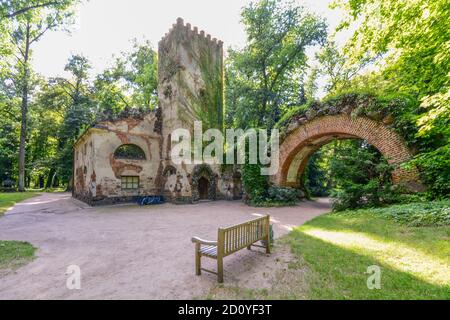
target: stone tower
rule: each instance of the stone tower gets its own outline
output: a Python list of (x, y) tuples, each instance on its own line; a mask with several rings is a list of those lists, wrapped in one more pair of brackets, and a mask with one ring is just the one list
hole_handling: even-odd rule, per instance
[[(171, 160), (171, 133), (176, 129), (189, 129), (193, 138), (194, 121), (202, 121), (203, 131), (212, 128), (223, 130), (223, 42), (212, 38), (203, 31), (199, 31), (197, 27), (192, 28), (189, 23), (184, 24), (183, 19), (178, 17), (177, 21), (159, 43), (158, 54), (159, 58), (158, 65), (158, 96), (162, 122), (162, 139), (161, 154), (164, 182), (164, 191), (170, 189), (171, 198), (182, 199), (188, 199), (195, 197), (196, 187), (196, 167), (192, 164), (175, 165)], [(217, 168), (210, 168), (212, 175), (216, 175)], [(215, 183), (211, 183), (209, 187), (214, 188)]]
[(192, 132), (194, 121), (202, 121), (204, 130), (211, 128), (223, 129), (223, 43), (201, 31), (199, 32), (197, 27), (192, 28), (188, 22), (185, 26), (183, 19), (178, 18), (177, 22), (159, 43), (158, 88), (159, 107), (161, 108), (163, 124), (163, 137), (165, 141), (163, 148), (163, 158), (168, 159), (170, 144), (167, 139), (174, 129), (185, 128)]

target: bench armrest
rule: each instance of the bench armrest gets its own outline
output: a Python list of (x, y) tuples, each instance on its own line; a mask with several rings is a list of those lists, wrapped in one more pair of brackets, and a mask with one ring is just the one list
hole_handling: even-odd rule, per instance
[(204, 245), (208, 245), (217, 246), (217, 241), (212, 241), (204, 240), (200, 238), (196, 237), (194, 237), (190, 240), (194, 243), (198, 243)]

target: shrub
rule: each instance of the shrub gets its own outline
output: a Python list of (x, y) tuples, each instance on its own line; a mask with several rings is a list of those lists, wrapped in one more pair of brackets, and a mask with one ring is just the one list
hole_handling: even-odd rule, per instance
[(400, 205), (395, 205), (385, 208), (374, 209), (370, 211), (377, 215), (381, 215), (394, 220), (398, 222), (417, 227), (424, 226), (439, 226), (450, 225), (450, 200), (446, 200), (442, 201), (413, 203)]
[(242, 174), (243, 186), (246, 195), (244, 199), (250, 205), (259, 207), (264, 206), (279, 206), (294, 205), (298, 203), (301, 195), (301, 191), (297, 189), (292, 188), (273, 186), (275, 185), (270, 186), (267, 177), (260, 174), (261, 166), (254, 164), (247, 164), (243, 166)]
[(428, 198), (433, 199), (441, 199), (450, 196), (450, 144), (446, 145), (428, 153), (423, 153), (415, 157), (406, 167), (415, 165), (419, 168), (422, 174), (422, 177), (427, 186)]
[(284, 203), (296, 203), (298, 202), (301, 195), (301, 194), (300, 190), (294, 188), (282, 187), (274, 186), (270, 186), (268, 192), (267, 200)]
[(244, 200), (248, 203), (252, 204), (264, 201), (266, 196), (268, 187), (268, 183), (267, 176), (261, 175), (261, 166), (257, 164), (244, 164), (242, 172), (242, 178), (243, 186), (245, 193), (245, 198)]

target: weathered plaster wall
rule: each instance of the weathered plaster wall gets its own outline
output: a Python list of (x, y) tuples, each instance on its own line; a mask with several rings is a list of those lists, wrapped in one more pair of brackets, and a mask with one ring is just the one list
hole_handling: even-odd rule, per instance
[[(89, 146), (87, 155), (75, 162), (75, 171), (80, 171), (83, 166), (87, 166), (87, 174), (82, 177), (76, 174), (76, 184), (84, 185), (84, 188), (75, 188), (75, 196), (81, 198), (88, 203), (103, 202), (101, 203), (128, 200), (134, 197), (144, 195), (156, 195), (161, 193), (161, 182), (159, 178), (162, 171), (160, 153), (161, 135), (155, 131), (155, 123), (157, 119), (154, 113), (146, 115), (143, 119), (125, 119), (112, 122), (100, 122), (86, 133), (86, 137), (78, 142), (75, 147), (75, 153), (80, 152), (86, 144), (83, 140), (87, 141)], [(123, 144), (135, 144), (144, 151), (146, 160), (115, 159), (114, 154), (115, 150)], [(125, 190), (121, 188), (121, 176), (139, 176), (139, 188), (135, 190)]]
[(95, 179), (94, 166), (94, 157), (95, 147), (94, 142), (90, 133), (83, 136), (77, 143), (74, 147), (74, 185), (73, 192), (81, 199), (87, 199), (91, 198), (93, 188), (91, 182), (93, 176)]
[[(184, 128), (193, 133), (194, 121), (203, 121), (203, 130), (214, 128), (222, 130), (223, 124), (223, 43), (184, 23), (182, 19), (178, 19), (169, 32), (159, 43), (158, 94), (159, 106), (155, 112), (148, 115), (143, 119), (126, 118), (121, 120), (100, 122), (86, 132), (74, 146), (74, 152), (78, 154), (86, 143), (89, 147), (85, 155), (74, 161), (75, 173), (75, 181), (74, 196), (90, 204), (109, 203), (131, 200), (136, 196), (149, 195), (164, 195), (167, 200), (178, 203), (191, 203), (199, 199), (198, 182), (202, 177), (208, 180), (208, 195), (210, 199), (239, 199), (243, 193), (239, 175), (234, 171), (223, 173), (219, 165), (174, 164), (171, 160), (171, 134), (176, 129)], [(145, 152), (146, 160), (126, 160), (113, 158), (114, 152), (121, 144), (135, 144)], [(138, 190), (122, 190), (121, 185), (121, 176), (139, 176), (140, 184)]]

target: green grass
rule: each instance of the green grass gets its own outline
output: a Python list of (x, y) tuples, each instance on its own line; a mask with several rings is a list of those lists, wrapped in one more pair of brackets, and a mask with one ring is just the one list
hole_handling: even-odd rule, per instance
[[(308, 275), (309, 289), (308, 298), (317, 299), (450, 299), (450, 226), (418, 227), (400, 223), (389, 218), (385, 208), (384, 214), (376, 214), (378, 209), (329, 214), (319, 217), (294, 230), (283, 240), (290, 245), (294, 254), (303, 260), (306, 267), (310, 270)], [(367, 289), (367, 268), (375, 264), (381, 268), (381, 289)], [(399, 206), (395, 206), (395, 211), (399, 211)]]
[(2, 216), (9, 208), (13, 206), (17, 203), (35, 196), (39, 194), (40, 193), (34, 192), (13, 192), (11, 193), (0, 193), (0, 216)]
[[(284, 248), (293, 252), (286, 265), (273, 274), (274, 281), (268, 290), (234, 287), (227, 283), (212, 288), (207, 298), (218, 299), (246, 299), (250, 298), (265, 299), (423, 299), (450, 299), (450, 226), (447, 219), (449, 201), (397, 205), (384, 208), (348, 211), (320, 216), (295, 229), (291, 233), (275, 242), (275, 252)], [(370, 266), (379, 266), (381, 271), (381, 289), (368, 289), (367, 280), (371, 274), (367, 273)]]
[(13, 270), (27, 263), (33, 259), (35, 254), (36, 248), (29, 243), (25, 242), (13, 241), (0, 241), (0, 275), (9, 271), (7, 270)]

